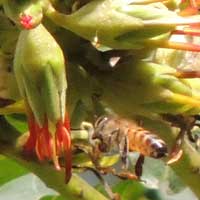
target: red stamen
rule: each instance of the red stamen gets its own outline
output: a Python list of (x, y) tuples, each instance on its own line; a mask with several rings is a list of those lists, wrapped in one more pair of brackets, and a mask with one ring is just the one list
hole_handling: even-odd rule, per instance
[(41, 140), (42, 146), (42, 152), (44, 157), (48, 159), (51, 159), (52, 157), (52, 138), (48, 130), (48, 126), (43, 128), (42, 129), (40, 133)]
[(69, 131), (64, 127), (62, 127), (62, 133), (63, 141), (63, 145), (64, 147), (63, 148), (67, 151), (71, 146), (71, 140)]
[(64, 155), (66, 155), (65, 158), (65, 180), (66, 184), (70, 179), (71, 177), (72, 161), (71, 144), (71, 140), (70, 135), (68, 131), (65, 127), (62, 127), (63, 143), (66, 154)]
[(70, 132), (70, 122), (68, 114), (66, 114), (65, 117), (64, 125), (66, 129)]
[[(188, 16), (198, 14), (198, 8), (199, 0), (189, 0), (189, 6), (185, 9), (181, 11), (180, 11), (179, 15), (184, 16)], [(187, 4), (186, 0), (182, 0), (181, 3), (185, 3), (186, 2)]]
[(42, 149), (43, 148), (42, 137), (39, 132), (38, 135), (38, 136), (35, 148), (36, 154), (39, 160), (41, 161), (45, 159), (45, 155), (44, 157)]
[(28, 15), (24, 15), (20, 16), (20, 24), (26, 29), (32, 29), (33, 27), (32, 18), (33, 20), (32, 16)]
[(63, 140), (60, 138), (61, 137), (57, 135), (59, 134), (55, 134), (55, 138), (56, 142), (55, 140), (56, 144), (56, 155), (59, 156), (60, 155), (62, 151), (61, 152), (62, 148), (62, 144), (63, 143), (59, 142)]
[(61, 120), (59, 122), (58, 120), (57, 126), (56, 135), (59, 141), (58, 140), (57, 150), (58, 152), (62, 151), (59, 149), (62, 145), (62, 149), (65, 150), (65, 156), (66, 154), (65, 163), (66, 161), (65, 170), (65, 179), (66, 183), (70, 180), (71, 176), (72, 162), (71, 147), (71, 143), (70, 132), (68, 131), (69, 125), (70, 127), (69, 122), (67, 116), (64, 125)]
[(24, 144), (24, 149), (25, 153), (29, 154), (34, 152), (35, 147), (37, 138), (37, 133), (35, 120), (33, 115), (32, 115), (30, 116), (29, 117), (28, 122), (29, 132), (29, 136), (27, 141), (25, 145)]
[(66, 152), (65, 161), (66, 165), (65, 163), (65, 183), (68, 183), (71, 177), (72, 173), (72, 157), (71, 146)]
[(174, 73), (169, 73), (167, 74), (172, 75), (178, 78), (200, 78), (200, 71), (196, 70), (182, 70), (176, 69), (178, 70)]
[(187, 16), (196, 15), (198, 12), (198, 8), (190, 7), (187, 8), (179, 12), (179, 15), (182, 16)]
[(167, 42), (164, 42), (160, 45), (158, 46), (162, 48), (167, 48), (181, 50), (189, 51), (200, 52), (200, 45), (193, 44), (189, 43), (185, 43), (177, 42), (165, 41)]
[(189, 0), (190, 2), (190, 6), (193, 8), (198, 9), (197, 0)]
[(24, 151), (27, 152), (35, 152), (39, 160), (42, 161), (46, 159), (50, 160), (51, 159), (53, 160), (55, 168), (60, 171), (60, 167), (58, 157), (64, 150), (66, 158), (65, 174), (66, 174), (65, 180), (67, 183), (70, 179), (71, 175), (72, 163), (71, 146), (70, 129), (70, 125), (68, 116), (66, 116), (65, 121), (59, 120), (56, 125), (56, 131), (55, 138), (53, 138), (49, 130), (48, 121), (47, 117), (42, 127), (42, 128), (38, 125), (32, 113), (30, 112), (28, 121), (30, 133), (29, 137), (24, 147)]
[(183, 29), (185, 30), (176, 30), (172, 32), (172, 34), (183, 35), (199, 36), (200, 36), (200, 29), (186, 28)]
[(36, 154), (40, 161), (44, 160), (45, 159), (51, 159), (52, 157), (52, 138), (49, 132), (48, 127), (48, 121), (46, 120), (44, 125), (41, 129), (39, 126), (35, 121), (34, 124), (36, 135), (37, 135), (35, 144), (34, 146)]

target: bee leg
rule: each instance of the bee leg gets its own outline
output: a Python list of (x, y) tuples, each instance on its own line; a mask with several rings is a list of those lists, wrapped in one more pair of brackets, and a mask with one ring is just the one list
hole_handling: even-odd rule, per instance
[(189, 141), (195, 144), (195, 149), (198, 150), (199, 150), (200, 146), (200, 135), (197, 133), (192, 133), (192, 132), (190, 129), (187, 133), (187, 134)]
[(137, 175), (136, 175), (133, 173), (129, 171), (124, 171), (120, 172), (115, 172), (111, 173), (115, 176), (116, 176), (121, 179), (137, 180), (139, 180)]
[[(109, 174), (107, 173), (115, 174), (115, 169), (114, 169), (110, 167), (102, 167), (99, 162), (99, 160), (101, 156), (101, 152), (98, 147), (98, 145), (92, 146), (92, 149), (87, 147), (87, 146), (78, 144), (80, 145), (75, 144), (74, 146), (79, 152), (79, 150), (84, 152), (85, 153), (90, 157), (91, 161), (93, 164), (95, 169), (99, 171), (102, 174)], [(73, 168), (79, 168), (77, 167), (82, 168), (80, 167), (85, 168), (87, 167), (85, 165), (85, 167), (83, 166), (76, 166)]]
[(169, 74), (174, 76), (178, 78), (200, 78), (200, 70), (187, 70), (177, 69), (176, 72), (172, 73), (169, 73)]
[(198, 139), (196, 134), (193, 134), (192, 129), (193, 129), (195, 125), (196, 126), (200, 127), (200, 123), (199, 125), (198, 122), (197, 123), (199, 116), (200, 115), (194, 115), (196, 116), (192, 116), (188, 117), (187, 121), (186, 122), (186, 130), (188, 138), (190, 141), (190, 142), (195, 143), (197, 142), (197, 138)]
[(192, 142), (195, 142), (195, 139), (193, 135), (192, 136), (192, 131), (191, 131), (195, 125), (195, 124), (198, 119), (195, 119), (199, 116), (192, 116), (176, 115), (172, 115), (166, 114), (168, 115), (163, 115), (163, 119), (164, 119), (171, 123), (171, 125), (175, 127), (180, 128), (180, 131), (178, 135), (170, 153), (169, 156), (170, 159), (168, 160), (167, 164), (171, 164), (177, 161), (181, 158), (183, 152), (181, 148), (183, 142), (184, 136), (185, 135), (187, 134), (188, 139)]
[(76, 151), (81, 151), (87, 154), (91, 160), (93, 164), (95, 167), (96, 168), (101, 168), (100, 164), (99, 163), (99, 158), (100, 160), (101, 153), (98, 148), (98, 146), (92, 146), (92, 148), (87, 146), (83, 144), (74, 144), (74, 147)]
[(89, 155), (92, 162), (95, 167), (98, 171), (100, 171), (101, 174), (115, 173), (115, 170), (111, 167), (102, 167), (99, 162), (99, 160), (101, 156), (101, 151), (99, 149), (98, 145), (92, 147), (92, 152), (89, 152)]
[(193, 134), (191, 130), (188, 130), (187, 133), (188, 138), (190, 142), (195, 143), (196, 143), (196, 136), (194, 135), (193, 137)]
[(126, 169), (127, 171), (128, 167), (128, 163), (129, 165), (128, 161), (129, 145), (128, 138), (126, 135), (120, 143), (119, 146), (119, 150), (122, 162), (122, 169)]
[(135, 173), (139, 180), (142, 175), (143, 168), (144, 158), (145, 158), (144, 155), (140, 154), (135, 166)]
[(191, 132), (189, 136), (188, 134), (188, 139), (195, 144), (195, 149), (198, 151), (200, 148), (200, 137), (199, 133), (193, 133), (190, 131)]
[(200, 148), (200, 136), (199, 135), (195, 135), (195, 146), (196, 150), (199, 150)]
[(101, 172), (97, 171), (99, 170), (91, 167), (85, 166), (74, 165), (76, 166), (73, 166), (73, 168), (88, 170), (92, 171), (96, 177), (97, 177), (104, 187), (105, 190), (111, 200), (120, 200), (120, 195), (117, 193), (113, 193), (112, 189), (111, 188), (105, 179), (102, 177)]
[(94, 126), (90, 123), (86, 122), (82, 122), (81, 124), (81, 128), (88, 131), (88, 141), (90, 145), (91, 143), (91, 148), (93, 148), (89, 150), (88, 149), (86, 153), (88, 154), (90, 158), (96, 169), (100, 169), (102, 168), (99, 163), (99, 160), (101, 156), (101, 152), (99, 148), (99, 140), (97, 139), (93, 139), (94, 133)]
[(181, 148), (183, 142), (184, 136), (186, 133), (188, 138), (189, 139), (191, 143), (192, 142), (196, 144), (196, 148), (197, 150), (200, 145), (200, 137), (199, 139), (198, 135), (193, 135), (192, 130), (194, 126), (200, 126), (196, 121), (199, 120), (199, 115), (195, 115), (197, 116), (188, 116), (190, 117), (185, 116), (181, 116), (179, 123), (179, 125), (180, 131), (176, 139), (175, 145), (174, 145), (170, 154), (170, 159), (167, 163), (167, 164), (171, 164), (179, 160), (182, 155), (183, 152)]
[(120, 178), (121, 179), (137, 180), (140, 180), (141, 182), (140, 176), (141, 178), (142, 172), (142, 166), (144, 162), (144, 156), (142, 155), (140, 155), (136, 163), (135, 172), (135, 174), (129, 171), (116, 172), (114, 171), (113, 170), (112, 174)]
[(185, 130), (181, 128), (181, 129), (176, 139), (174, 146), (173, 146), (171, 151), (169, 155), (169, 159), (170, 158), (167, 162), (167, 164), (171, 164), (179, 160), (181, 157), (183, 153), (183, 150), (181, 148), (183, 141), (184, 136), (185, 134)]
[(117, 193), (113, 193), (112, 189), (111, 188), (105, 179), (104, 180), (102, 176), (97, 170), (93, 170), (93, 172), (103, 185), (106, 192), (111, 200), (119, 200), (121, 199), (119, 194)]
[[(200, 134), (198, 133), (197, 133), (194, 135), (195, 145), (196, 150), (199, 150), (200, 148)], [(196, 121), (195, 122), (194, 126), (197, 126), (200, 130), (200, 115), (196, 115), (194, 116)]]

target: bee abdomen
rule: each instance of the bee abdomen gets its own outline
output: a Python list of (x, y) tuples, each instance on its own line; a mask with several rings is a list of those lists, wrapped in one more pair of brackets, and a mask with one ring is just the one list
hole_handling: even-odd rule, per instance
[(147, 156), (155, 158), (160, 158), (165, 156), (167, 152), (167, 147), (164, 141), (157, 136), (158, 135), (153, 134), (149, 131), (140, 127), (136, 128), (138, 129), (129, 129), (128, 133), (129, 143), (129, 150), (132, 151), (136, 151), (145, 156)]

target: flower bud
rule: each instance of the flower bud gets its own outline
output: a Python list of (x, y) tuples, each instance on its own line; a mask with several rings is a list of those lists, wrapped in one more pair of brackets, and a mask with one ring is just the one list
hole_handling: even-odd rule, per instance
[(171, 75), (171, 76), (167, 73), (172, 73), (177, 70), (166, 65), (162, 65), (156, 64), (150, 62), (138, 61), (132, 59), (128, 59), (123, 63), (117, 65), (113, 71), (105, 73), (100, 72), (96, 74), (96, 78), (99, 82), (99, 84), (103, 90), (101, 98), (106, 105), (111, 108), (117, 113), (123, 116), (131, 117), (135, 115), (139, 115), (150, 116), (160, 113), (169, 113), (173, 114), (180, 113), (186, 113), (197, 114), (200, 110), (200, 103), (199, 99), (195, 97), (195, 92), (192, 88), (189, 82), (185, 80), (179, 79)]
[(67, 15), (60, 13), (50, 6), (46, 13), (47, 16), (56, 24), (70, 30), (80, 36), (91, 41), (94, 46), (98, 49), (101, 45), (116, 49), (141, 49), (147, 47), (155, 48), (158, 47), (170, 48), (194, 51), (200, 51), (200, 45), (192, 45), (189, 43), (168, 42), (169, 37), (177, 27), (178, 25), (199, 24), (200, 16), (190, 17), (185, 18), (178, 15), (176, 12), (168, 10), (163, 4), (157, 4), (137, 5), (133, 2), (122, 0), (115, 0), (111, 1), (107, 0), (94, 0), (84, 6), (77, 11), (69, 15)]
[(49, 159), (53, 159), (55, 167), (59, 170), (58, 156), (65, 150), (66, 156), (66, 179), (68, 181), (71, 173), (70, 169), (71, 163), (71, 151), (69, 131), (70, 127), (69, 126), (68, 117), (65, 112), (65, 98), (67, 86), (66, 77), (64, 56), (61, 49), (55, 40), (42, 24), (39, 24), (36, 28), (29, 30), (22, 30), (19, 37), (17, 44), (14, 61), (14, 70), (21, 95), (24, 99), (26, 104), (30, 134), (29, 138), (24, 148), (25, 152), (28, 153), (35, 151), (40, 160)]

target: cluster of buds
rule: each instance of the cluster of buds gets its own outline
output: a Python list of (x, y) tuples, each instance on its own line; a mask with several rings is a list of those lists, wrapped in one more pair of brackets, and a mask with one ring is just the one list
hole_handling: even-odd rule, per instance
[(104, 88), (104, 92), (102, 96), (102, 100), (106, 103), (108, 107), (112, 108), (115, 112), (122, 116), (132, 117), (134, 115), (142, 115), (148, 117), (154, 117), (160, 114), (166, 113), (175, 114), (185, 114), (192, 115), (200, 113), (200, 107), (199, 92), (194, 90), (193, 90), (195, 82), (192, 81), (182, 80), (177, 77), (177, 70), (169, 66), (165, 65), (156, 64), (151, 62), (143, 61), (137, 61), (132, 58), (130, 58), (116, 65), (116, 69), (113, 71), (107, 73), (107, 74), (99, 72), (96, 76), (102, 88)]
[[(43, 16), (47, 17), (56, 25), (69, 30), (81, 37), (88, 40), (98, 49), (104, 47), (111, 49), (133, 50), (164, 48), (193, 51), (200, 52), (200, 45), (184, 42), (170, 41), (171, 35), (183, 35), (200, 36), (198, 27), (200, 22), (200, 15), (197, 15), (198, 6), (198, 2), (194, 0), (190, 0), (188, 10), (194, 10), (195, 16), (187, 16), (192, 13), (183, 9), (182, 11), (170, 10), (162, 0), (138, 0), (134, 1), (128, 0), (95, 0), (88, 3), (73, 13), (68, 15), (60, 12), (55, 9), (49, 0), (30, 0), (26, 1), (12, 0), (6, 0), (2, 3), (6, 16), (22, 29), (19, 36), (14, 58), (14, 70), (20, 92), (25, 102), (30, 133), (29, 137), (24, 147), (24, 151), (27, 153), (35, 152), (40, 160), (53, 160), (55, 167), (60, 170), (59, 157), (65, 151), (66, 169), (66, 182), (69, 181), (71, 174), (71, 147), (69, 119), (66, 113), (66, 101), (65, 97), (67, 87), (64, 56), (61, 49), (53, 37), (42, 24)], [(134, 107), (134, 112), (138, 114), (148, 114), (149, 112), (160, 113), (169, 113), (173, 112), (178, 113), (187, 112), (192, 114), (199, 113), (200, 101), (194, 98), (190, 87), (172, 74), (167, 74), (174, 71), (169, 67), (164, 67), (147, 62), (139, 61), (136, 63), (130, 60), (122, 67), (120, 67), (114, 73), (101, 76), (97, 73), (97, 78), (104, 89), (104, 99), (116, 112), (124, 114), (130, 113), (130, 107)], [(125, 100), (123, 105), (115, 100), (129, 96), (135, 90), (134, 94)]]

